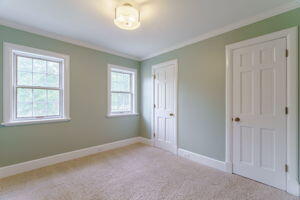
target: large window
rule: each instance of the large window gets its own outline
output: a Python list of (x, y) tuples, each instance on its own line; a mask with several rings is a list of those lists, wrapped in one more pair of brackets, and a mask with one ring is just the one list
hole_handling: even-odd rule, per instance
[(31, 123), (35, 123), (65, 120), (69, 119), (68, 108), (68, 98), (69, 94), (68, 87), (68, 56), (22, 46), (6, 43), (4, 45), (4, 85), (4, 103), (5, 107), (4, 112), (4, 121), (3, 125), (11, 125)]
[(131, 68), (127, 68), (113, 65), (108, 65), (108, 92), (109, 90), (108, 99), (108, 116), (132, 115), (136, 114), (136, 107), (137, 102), (136, 95), (136, 70)]

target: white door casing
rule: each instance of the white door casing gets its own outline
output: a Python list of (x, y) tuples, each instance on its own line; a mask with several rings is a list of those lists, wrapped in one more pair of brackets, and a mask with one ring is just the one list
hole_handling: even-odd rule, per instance
[(153, 117), (152, 130), (154, 142), (155, 146), (177, 154), (177, 60), (171, 61), (159, 64), (152, 67), (153, 77)]
[[(297, 139), (298, 131), (298, 39), (297, 27), (281, 31), (226, 46), (227, 67), (226, 74), (226, 163), (228, 172), (233, 172), (265, 183), (287, 191), (295, 195), (299, 195), (298, 170), (298, 143)], [(239, 122), (232, 122), (232, 119), (240, 118)], [(288, 115), (285, 115), (285, 107), (288, 106)], [(285, 163), (288, 167), (288, 172), (285, 174)], [(288, 57), (286, 57), (286, 49), (288, 49)]]

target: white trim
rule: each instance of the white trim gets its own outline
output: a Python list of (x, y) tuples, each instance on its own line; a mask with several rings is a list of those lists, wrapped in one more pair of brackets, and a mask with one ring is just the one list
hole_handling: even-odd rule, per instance
[(178, 151), (178, 156), (183, 157), (185, 158), (201, 164), (204, 165), (217, 169), (222, 171), (227, 172), (227, 167), (225, 163), (226, 162), (224, 162), (210, 158), (210, 157), (205, 156), (192, 152), (188, 151), (184, 149), (179, 148)]
[(138, 143), (142, 140), (141, 139), (140, 137), (134, 137), (132, 138), (131, 138), (114, 142), (86, 148), (69, 152), (64, 153), (51, 156), (25, 162), (12, 165), (3, 167), (0, 168), (0, 178), (2, 178), (29, 171), (47, 166), (59, 163), (94, 154), (114, 149), (122, 147), (133, 144)]
[(12, 122), (2, 123), (1, 125), (6, 127), (15, 126), (24, 125), (41, 124), (51, 123), (62, 122), (66, 122), (71, 121), (71, 118), (60, 118), (56, 119), (48, 119), (38, 120), (22, 121)]
[(147, 56), (141, 58), (142, 61), (152, 58), (171, 51), (199, 42), (208, 39), (222, 34), (254, 23), (280, 14), (297, 8), (300, 7), (300, 2), (296, 0), (295, 1), (284, 4), (281, 6), (261, 13), (257, 15), (240, 21), (223, 27), (198, 36), (194, 38), (179, 43), (168, 48), (163, 49), (157, 52)]
[[(138, 115), (137, 110), (138, 112), (138, 96), (137, 91), (138, 93), (137, 87), (138, 81), (137, 83), (137, 78), (138, 74), (137, 73), (137, 69), (126, 67), (110, 64), (108, 64), (107, 71), (107, 117), (116, 117), (129, 116), (133, 116)], [(111, 73), (112, 69), (122, 72), (129, 73), (131, 73), (133, 78), (132, 82), (133, 92), (133, 105), (132, 103), (133, 108), (132, 112), (124, 113), (111, 113), (111, 109), (110, 111), (111, 105), (111, 76), (110, 71)]]
[[(70, 107), (69, 103), (70, 97), (69, 98), (70, 82), (70, 56), (54, 52), (38, 49), (20, 45), (4, 42), (3, 47), (3, 123), (0, 125), (7, 126), (43, 123), (62, 121), (70, 121)], [(63, 79), (60, 88), (63, 92), (61, 103), (62, 108), (63, 112), (59, 117), (48, 118), (42, 119), (24, 119), (24, 121), (19, 121), (14, 119), (13, 115), (14, 107), (13, 102), (14, 94), (13, 90), (14, 80), (14, 74), (13, 58), (15, 54), (25, 54), (29, 53), (29, 54), (35, 57), (43, 57), (52, 60), (60, 60), (63, 64), (63, 69), (61, 76)]]
[(65, 36), (51, 32), (45, 31), (38, 28), (26, 25), (21, 24), (4, 19), (0, 19), (0, 23), (1, 25), (13, 28), (31, 33), (37, 34), (43, 36), (54, 39), (72, 44), (83, 47), (87, 48), (92, 49), (106, 53), (122, 57), (127, 58), (138, 61), (141, 61), (140, 58), (126, 54), (122, 53), (106, 48), (102, 47), (99, 45), (95, 45), (81, 40), (75, 39)]
[(4, 19), (0, 19), (0, 24), (9, 27), (43, 36), (62, 41), (79, 46), (88, 48), (118, 56), (138, 61), (143, 61), (154, 57), (186, 46), (192, 44), (214, 37), (222, 34), (242, 27), (271, 17), (300, 7), (300, 1), (296, 0), (295, 1), (284, 4), (271, 10), (262, 12), (262, 13), (240, 21), (209, 32), (200, 35), (194, 38), (185, 41), (164, 49), (160, 50), (157, 52), (143, 57), (139, 57), (122, 53), (96, 45), (90, 43), (64, 36), (54, 33), (42, 30), (38, 28), (21, 24)]
[(154, 132), (154, 117), (155, 119), (154, 110), (154, 98), (155, 86), (154, 88), (155, 81), (153, 76), (154, 74), (154, 70), (160, 68), (164, 67), (167, 65), (169, 65), (174, 64), (175, 66), (175, 88), (175, 92), (174, 96), (175, 98), (174, 102), (175, 106), (174, 114), (175, 120), (175, 136), (176, 146), (172, 149), (169, 150), (175, 154), (177, 154), (178, 149), (178, 61), (179, 60), (175, 59), (173, 60), (172, 60), (158, 64), (152, 66), (151, 77), (152, 75), (152, 89), (151, 108), (151, 140), (153, 141), (153, 145), (155, 145)]
[(287, 174), (287, 192), (292, 194), (298, 196), (300, 195), (300, 188), (298, 180), (298, 27), (291, 28), (269, 34), (248, 40), (236, 43), (226, 46), (226, 162), (231, 168), (230, 172), (232, 173), (232, 129), (232, 120), (231, 122), (232, 114), (232, 72), (232, 54), (233, 50), (239, 48), (279, 38), (287, 38), (287, 47), (289, 51), (289, 55), (287, 59), (287, 105), (289, 109), (289, 113), (287, 119), (287, 164), (289, 167), (289, 171)]
[(137, 113), (130, 113), (126, 114), (111, 114), (106, 116), (106, 117), (111, 118), (119, 117), (134, 116), (139, 116), (139, 114)]

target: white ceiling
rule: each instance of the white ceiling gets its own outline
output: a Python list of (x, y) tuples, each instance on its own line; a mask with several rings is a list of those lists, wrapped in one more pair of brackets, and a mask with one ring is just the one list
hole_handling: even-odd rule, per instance
[(84, 44), (89, 44), (109, 52), (115, 52), (128, 55), (140, 59), (155, 55), (170, 48), (175, 47), (185, 42), (202, 35), (249, 18), (283, 6), (295, 0), (135, 0), (141, 11), (141, 27), (133, 31), (126, 31), (118, 28), (113, 24), (114, 12), (114, 8), (120, 0), (0, 0), (0, 21), (11, 22), (23, 25), (67, 37), (73, 40), (79, 41)]

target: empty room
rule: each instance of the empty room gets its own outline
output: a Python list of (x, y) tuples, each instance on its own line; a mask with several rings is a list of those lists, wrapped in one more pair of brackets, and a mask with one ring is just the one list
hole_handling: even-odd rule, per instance
[(300, 0), (0, 0), (0, 200), (295, 200), (300, 199), (299, 92), (299, 50)]

